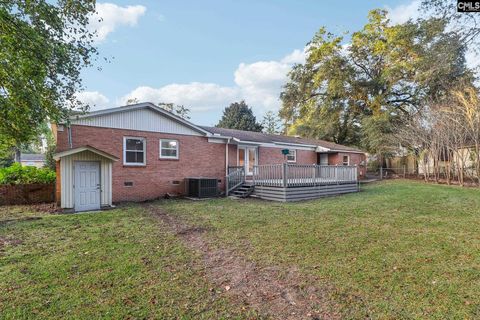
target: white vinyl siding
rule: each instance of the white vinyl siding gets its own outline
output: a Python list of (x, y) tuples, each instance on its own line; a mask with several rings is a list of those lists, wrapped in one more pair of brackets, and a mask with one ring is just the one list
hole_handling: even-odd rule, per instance
[(60, 161), (61, 200), (61, 208), (74, 208), (74, 166), (76, 161), (96, 161), (100, 162), (100, 181), (101, 193), (100, 200), (102, 206), (112, 206), (112, 161), (102, 156), (89, 151), (85, 151), (68, 156), (62, 157)]
[(71, 123), (75, 125), (84, 125), (88, 126), (112, 128), (138, 130), (152, 132), (159, 132), (184, 135), (188, 135), (203, 136), (203, 134), (190, 128), (183, 124), (162, 115), (149, 109), (139, 109), (135, 110), (95, 116), (87, 118), (72, 119)]
[(160, 142), (160, 158), (165, 159), (178, 159), (179, 157), (179, 144), (177, 140), (169, 139), (161, 139)]
[(146, 165), (146, 139), (141, 137), (124, 137), (123, 144), (123, 164), (129, 166), (142, 166)]
[(296, 150), (294, 149), (289, 149), (289, 154), (287, 156), (287, 162), (291, 162), (292, 163), (296, 162)]

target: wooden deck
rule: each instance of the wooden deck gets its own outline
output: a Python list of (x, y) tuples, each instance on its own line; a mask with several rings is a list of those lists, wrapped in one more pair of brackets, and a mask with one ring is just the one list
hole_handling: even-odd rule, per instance
[(333, 184), (299, 187), (290, 187), (286, 188), (282, 187), (273, 187), (256, 185), (252, 196), (267, 200), (286, 202), (293, 201), (309, 200), (323, 197), (355, 192), (359, 191), (358, 183), (345, 183), (343, 184)]
[(292, 164), (284, 163), (286, 164), (265, 165), (255, 166), (254, 169), (251, 183), (255, 184), (255, 191), (252, 195), (262, 199), (286, 202), (291, 201), (308, 200), (322, 197), (354, 192), (359, 192), (358, 179), (358, 171), (356, 166), (336, 166), (302, 165)]
[(358, 168), (355, 166), (335, 166), (313, 165), (300, 165), (288, 163), (283, 164), (263, 165), (258, 165), (253, 167), (253, 175), (247, 177), (243, 167), (231, 167), (226, 178), (226, 194), (237, 194), (240, 187), (246, 184), (254, 184), (254, 190), (252, 196), (267, 200), (282, 201), (282, 202), (291, 201), (307, 200), (322, 197), (354, 192), (359, 192), (358, 177)]

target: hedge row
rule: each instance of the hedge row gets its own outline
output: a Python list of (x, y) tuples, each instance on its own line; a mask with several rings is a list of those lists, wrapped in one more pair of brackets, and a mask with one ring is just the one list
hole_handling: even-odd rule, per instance
[(56, 175), (54, 171), (48, 168), (38, 168), (31, 166), (23, 166), (19, 163), (15, 163), (9, 167), (4, 168), (0, 168), (0, 184), (5, 184), (9, 185), (16, 184), (49, 184), (55, 182)]

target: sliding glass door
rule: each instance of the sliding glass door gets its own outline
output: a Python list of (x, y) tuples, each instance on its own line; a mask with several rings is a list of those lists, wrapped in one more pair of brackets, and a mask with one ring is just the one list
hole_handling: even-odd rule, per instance
[(252, 175), (253, 173), (253, 166), (258, 164), (257, 155), (257, 148), (255, 147), (238, 147), (238, 164), (239, 166), (243, 166), (247, 175)]

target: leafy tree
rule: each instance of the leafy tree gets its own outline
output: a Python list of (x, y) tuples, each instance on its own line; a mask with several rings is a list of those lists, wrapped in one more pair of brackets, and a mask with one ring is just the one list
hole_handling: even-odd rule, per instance
[(158, 103), (158, 106), (166, 110), (179, 116), (184, 119), (189, 120), (190, 118), (190, 109), (189, 109), (182, 105), (175, 105), (172, 103), (164, 103), (160, 102), (162, 103)]
[[(184, 119), (189, 120), (190, 118), (190, 109), (189, 109), (182, 105), (176, 105), (172, 103), (168, 103), (160, 102), (155, 105), (167, 111), (175, 114)], [(129, 98), (126, 103), (127, 105), (138, 104), (139, 100), (136, 98)]]
[(261, 124), (257, 123), (256, 117), (254, 116), (251, 108), (243, 101), (231, 103), (229, 107), (224, 109), (222, 118), (216, 126), (222, 128), (226, 128), (242, 130), (249, 131), (261, 132), (263, 128)]
[(126, 101), (126, 105), (131, 105), (140, 103), (138, 102), (140, 101), (136, 98), (130, 98)]
[[(477, 12), (463, 13), (465, 12), (457, 13), (457, 0), (422, 0), (421, 5), (422, 12), (428, 16), (432, 16), (437, 19), (441, 19), (447, 23), (449, 31), (459, 36), (461, 42), (469, 46), (478, 46), (478, 41), (480, 34), (480, 17)], [(479, 48), (477, 47), (471, 47), (478, 52)]]
[(0, 168), (8, 167), (9, 166), (14, 163), (14, 151), (9, 143), (4, 143), (4, 142), (0, 140)]
[(50, 128), (48, 126), (43, 134), (43, 138), (47, 141), (47, 145), (45, 153), (45, 167), (50, 168), (48, 169), (55, 170), (56, 168), (56, 161), (53, 157), (56, 152), (56, 143), (55, 138)]
[(56, 168), (56, 161), (53, 157), (56, 152), (56, 146), (54, 143), (48, 145), (45, 153), (45, 167), (50, 168), (48, 169), (55, 170)]
[(288, 125), (288, 132), (329, 140), (339, 143), (358, 145), (373, 153), (385, 153), (388, 148), (388, 136), (394, 127), (422, 108), (426, 101), (443, 100), (459, 78), (468, 77), (470, 73), (466, 70), (464, 55), (465, 49), (457, 35), (445, 32), (446, 22), (440, 19), (423, 20), (419, 22), (410, 22), (400, 25), (391, 25), (384, 10), (374, 10), (369, 13), (369, 20), (362, 30), (353, 33), (349, 46), (343, 45), (344, 37), (329, 33), (322, 27), (309, 44), (308, 55), (305, 64), (296, 65), (289, 74), (290, 78), (281, 95), (282, 103), (280, 115)]
[(0, 2), (0, 139), (3, 144), (16, 149), (17, 161), (19, 156), (19, 145), (27, 144), (37, 136), (40, 125), (45, 122), (66, 119), (72, 110), (77, 109), (84, 110), (88, 107), (77, 100), (74, 94), (82, 89), (80, 74), (81, 69), (92, 64), (92, 60), (98, 53), (93, 44), (95, 34), (89, 31), (87, 27), (90, 15), (95, 12), (95, 1), (85, 0), (78, 1), (62, 0), (55, 1), (39, 0), (10, 0)]
[(267, 111), (264, 116), (262, 121), (263, 131), (264, 133), (273, 134), (278, 134), (282, 133), (282, 125), (280, 120), (276, 114), (272, 111)]

